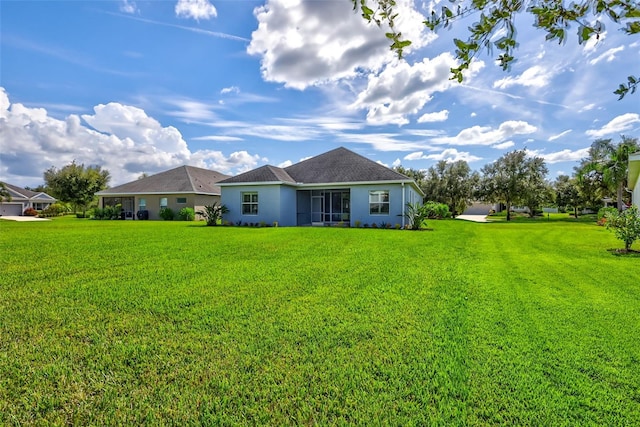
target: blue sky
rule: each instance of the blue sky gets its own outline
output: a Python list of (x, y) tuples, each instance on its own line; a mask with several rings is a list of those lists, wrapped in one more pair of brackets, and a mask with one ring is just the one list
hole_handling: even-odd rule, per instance
[(619, 101), (612, 91), (631, 74), (640, 73), (640, 37), (626, 35), (611, 21), (601, 39), (579, 46), (573, 30), (566, 45), (545, 42), (543, 33), (532, 28), (529, 16), (518, 16), (518, 62), (505, 74), (486, 53), (476, 60), (463, 85), (450, 81), (449, 68), (454, 65), (452, 38), (464, 38), (468, 21), (433, 35), (420, 22), (437, 4), (399, 0), (400, 30), (414, 43), (402, 62), (389, 49), (383, 30), (365, 23), (352, 9), (350, 0), (188, 1), (0, 1), (0, 179), (22, 187), (43, 184), (42, 173), (51, 166), (61, 167), (73, 161), (108, 168), (114, 185), (185, 164), (209, 168), (233, 175), (265, 164), (285, 166), (342, 145), (383, 164), (425, 169), (440, 160), (466, 160), (475, 171), (513, 149), (525, 149), (546, 159), (552, 180), (559, 173), (569, 174), (595, 138), (640, 137), (640, 94)]

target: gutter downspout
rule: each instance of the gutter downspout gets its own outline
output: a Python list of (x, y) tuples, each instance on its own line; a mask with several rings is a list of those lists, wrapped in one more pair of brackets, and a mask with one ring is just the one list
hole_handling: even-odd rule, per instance
[(405, 186), (404, 182), (401, 183), (402, 189), (402, 229), (406, 228), (405, 227)]

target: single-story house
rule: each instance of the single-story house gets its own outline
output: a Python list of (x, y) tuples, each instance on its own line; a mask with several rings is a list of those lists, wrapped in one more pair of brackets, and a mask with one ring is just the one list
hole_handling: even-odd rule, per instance
[(327, 225), (340, 224), (355, 226), (357, 220), (362, 224), (399, 224), (403, 226), (406, 222), (405, 215), (407, 203), (421, 204), (424, 195), (414, 180), (389, 168), (341, 147), (284, 168), (266, 165), (219, 182), (221, 189), (221, 201), (229, 210), (222, 218), (226, 221), (245, 224), (276, 223), (281, 226)]
[(6, 183), (3, 183), (11, 196), (11, 201), (7, 201), (5, 200), (0, 202), (0, 215), (7, 216), (21, 216), (27, 208), (32, 208), (39, 211), (46, 209), (47, 207), (56, 202), (56, 199), (44, 192), (36, 192)]
[(628, 189), (632, 191), (632, 204), (636, 205), (640, 210), (640, 152), (629, 155), (628, 176)]
[(169, 208), (177, 213), (183, 208), (188, 207), (193, 208), (196, 212), (202, 210), (206, 206), (220, 201), (220, 187), (216, 184), (229, 176), (219, 172), (190, 166), (182, 166), (98, 192), (100, 207), (121, 205), (125, 219), (160, 219), (160, 211), (164, 208)]

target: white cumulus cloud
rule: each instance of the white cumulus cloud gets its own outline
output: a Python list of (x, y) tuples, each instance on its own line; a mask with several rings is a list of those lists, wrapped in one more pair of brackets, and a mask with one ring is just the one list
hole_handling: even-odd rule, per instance
[(139, 108), (115, 103), (102, 104), (94, 107), (94, 114), (70, 115), (64, 120), (52, 118), (44, 108), (30, 108), (18, 103), (12, 104), (4, 89), (0, 87), (0, 144), (2, 148), (2, 162), (0, 166), (0, 174), (7, 182), (14, 182), (18, 185), (41, 185), (43, 172), (52, 166), (60, 168), (73, 161), (87, 165), (98, 165), (110, 171), (112, 185), (120, 184), (137, 178), (142, 172), (155, 173), (185, 164), (207, 168), (230, 174), (240, 172), (255, 167), (261, 159), (259, 155), (252, 155), (243, 150), (226, 155), (219, 151), (203, 150), (191, 152), (180, 132), (174, 127), (162, 125)]
[(462, 146), (471, 145), (480, 145), (489, 146), (501, 143), (516, 135), (522, 135), (531, 134), (537, 131), (536, 127), (524, 121), (505, 121), (496, 129), (485, 126), (475, 126), (462, 130), (458, 135), (451, 137), (437, 137), (432, 139), (431, 142), (437, 144)]
[(640, 123), (640, 114), (636, 113), (627, 113), (616, 117), (599, 129), (586, 130), (585, 134), (590, 137), (595, 138), (601, 138), (608, 135), (617, 134), (631, 130)]
[[(360, 13), (354, 12), (350, 1), (340, 1), (267, 0), (266, 4), (255, 9), (254, 14), (258, 22), (258, 28), (253, 32), (251, 42), (247, 49), (249, 54), (261, 57), (262, 77), (267, 81), (282, 83), (287, 87), (299, 89), (356, 76), (364, 70), (377, 70), (394, 59), (394, 53), (390, 51), (384, 28), (379, 28), (374, 24), (367, 24)], [(414, 1), (399, 0), (395, 8), (398, 13), (397, 29), (413, 43), (406, 53), (423, 46), (436, 37), (423, 26), (424, 17), (415, 9)]]
[[(420, 62), (411, 65), (404, 61), (398, 61), (388, 66), (379, 74), (370, 74), (367, 87), (358, 96), (352, 107), (356, 109), (368, 109), (367, 122), (371, 124), (394, 124), (403, 125), (409, 123), (408, 116), (419, 112), (432, 98), (433, 93), (442, 92), (457, 84), (450, 80), (450, 69), (458, 64), (451, 54), (447, 52), (432, 59), (425, 58)], [(483, 64), (477, 63), (470, 74), (474, 74)]]
[(495, 82), (492, 87), (496, 88), (505, 89), (517, 85), (528, 87), (540, 88), (547, 86), (550, 82), (554, 75), (554, 70), (537, 65), (531, 67), (518, 76), (514, 77), (506, 77)]
[(588, 156), (589, 152), (589, 147), (573, 151), (569, 149), (565, 149), (560, 151), (549, 153), (545, 153), (540, 150), (527, 150), (527, 154), (530, 156), (534, 156), (543, 158), (546, 162), (551, 164), (563, 162), (573, 162), (578, 161)]
[(447, 110), (443, 110), (438, 112), (432, 113), (427, 113), (418, 118), (417, 122), (419, 123), (432, 122), (442, 122), (447, 120), (448, 119), (449, 111)]
[(474, 161), (481, 160), (481, 157), (474, 156), (468, 152), (460, 152), (454, 148), (444, 149), (441, 153), (425, 154), (422, 151), (411, 153), (405, 156), (404, 160), (412, 161), (419, 160), (433, 160), (437, 161), (444, 160), (449, 162), (453, 162), (461, 160), (468, 162), (472, 162)]
[(209, 19), (217, 16), (217, 9), (207, 0), (178, 0), (175, 9), (176, 16), (183, 18), (191, 18), (196, 20), (205, 19)]

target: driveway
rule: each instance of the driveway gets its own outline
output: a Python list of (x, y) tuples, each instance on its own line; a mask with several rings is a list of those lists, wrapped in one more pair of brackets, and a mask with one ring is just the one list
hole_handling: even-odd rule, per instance
[(23, 222), (28, 221), (49, 221), (50, 219), (45, 218), (41, 218), (30, 216), (0, 216), (0, 219), (6, 220), (19, 221)]
[(479, 222), (484, 223), (488, 222), (486, 215), (460, 215), (455, 218), (457, 219), (475, 222)]

